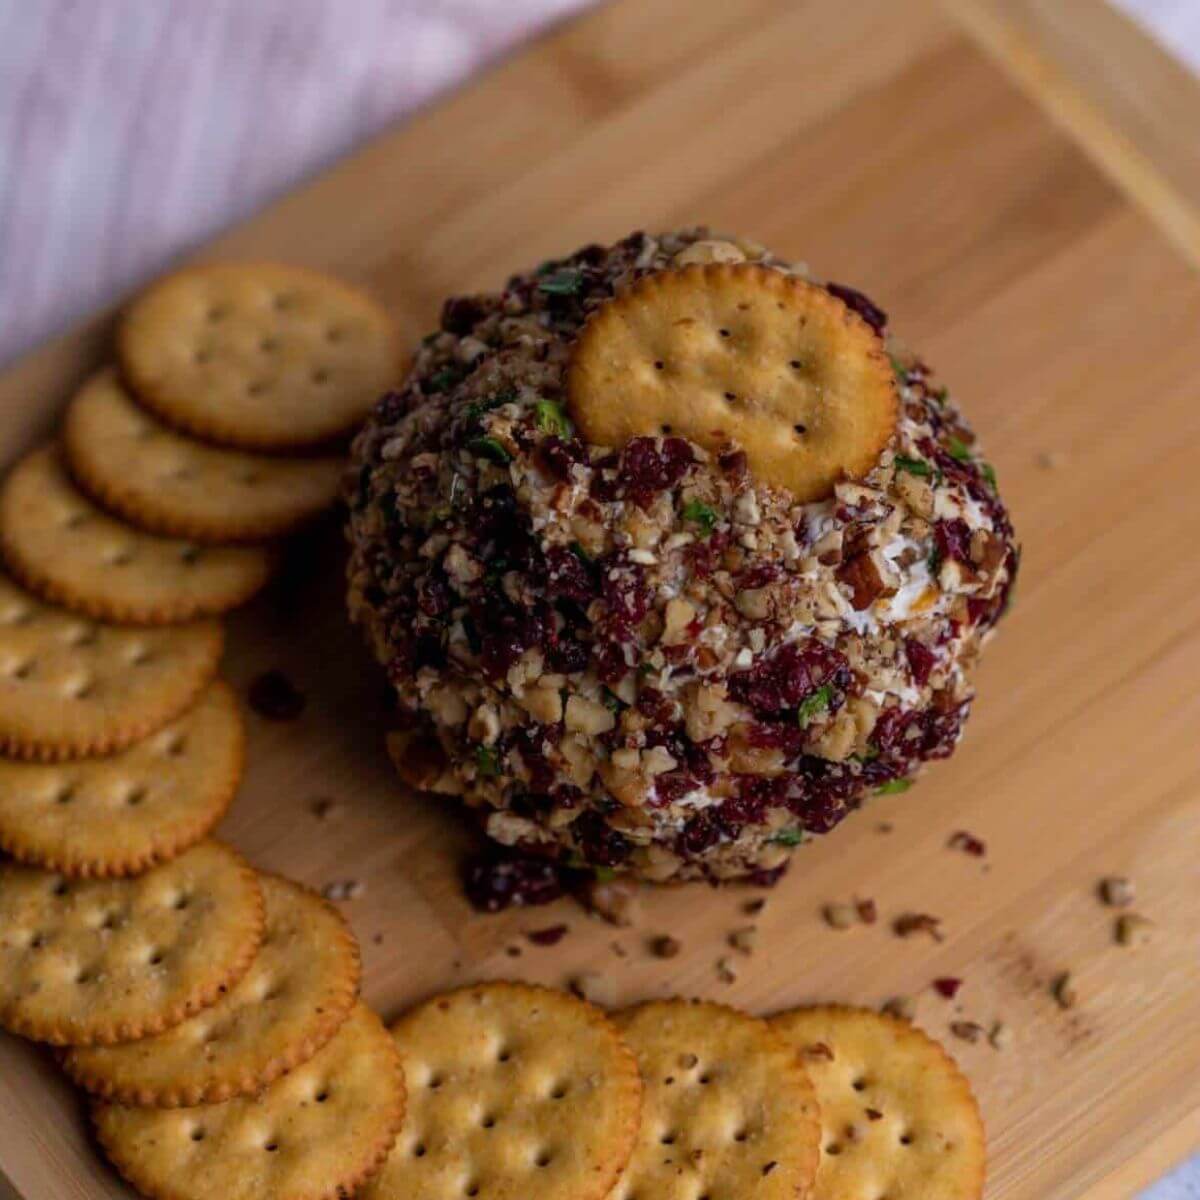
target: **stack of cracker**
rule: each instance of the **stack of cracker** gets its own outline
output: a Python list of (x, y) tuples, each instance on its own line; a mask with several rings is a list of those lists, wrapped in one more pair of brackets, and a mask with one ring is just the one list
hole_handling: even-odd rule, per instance
[(161, 282), (133, 305), (118, 330), (119, 368), (102, 369), (72, 398), (60, 438), (25, 457), (0, 490), (0, 807), (0, 984), (0, 1027), (59, 1048), (66, 1072), (92, 1095), (98, 1132), (127, 1176), (154, 1196), (334, 1196), (349, 1192), (381, 1166), (403, 1117), (404, 1085), (398, 1057), (379, 1019), (359, 1002), (359, 948), (342, 918), (326, 901), (296, 884), (255, 872), (234, 850), (209, 836), (237, 791), (243, 768), (245, 734), (235, 694), (216, 677), (224, 639), (218, 615), (246, 601), (266, 583), (279, 554), (272, 544), (331, 507), (344, 463), (336, 448), (399, 371), (396, 331), (374, 301), (332, 279), (289, 267), (227, 265), (188, 270)]

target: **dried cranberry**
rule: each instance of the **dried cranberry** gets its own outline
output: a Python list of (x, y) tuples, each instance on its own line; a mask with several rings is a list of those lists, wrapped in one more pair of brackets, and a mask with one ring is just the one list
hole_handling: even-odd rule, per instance
[(741, 481), (748, 475), (748, 458), (745, 451), (739, 449), (724, 452), (719, 456), (718, 463), (722, 470), (735, 482)]
[(650, 594), (644, 580), (644, 571), (639, 564), (629, 562), (623, 555), (617, 554), (609, 557), (602, 564), (602, 595), (607, 606), (610, 624), (620, 640), (631, 640), (632, 633), (631, 628), (644, 618), (650, 607)]
[(714, 817), (706, 810), (701, 810), (688, 820), (678, 838), (677, 845), (679, 852), (686, 857), (694, 857), (702, 855), (721, 838), (721, 829)]
[(494, 913), (512, 906), (532, 906), (550, 903), (563, 895), (564, 889), (560, 869), (552, 862), (497, 848), (467, 864), (464, 876), (464, 885), (467, 898), (474, 907), (482, 911)]
[(743, 789), (739, 794), (726, 800), (713, 810), (716, 822), (728, 838), (736, 838), (744, 825), (759, 825), (765, 821), (767, 812), (766, 797), (749, 789)]
[(694, 461), (691, 447), (684, 439), (669, 437), (662, 439), (639, 437), (630, 440), (622, 450), (617, 481), (626, 496), (641, 507), (648, 507), (658, 493), (674, 487), (684, 476)]
[(936, 662), (936, 657), (932, 651), (921, 642), (913, 638), (907, 638), (904, 643), (905, 653), (914, 683), (919, 687), (924, 687)]
[(248, 700), (254, 711), (268, 720), (279, 721), (291, 721), (297, 719), (306, 707), (307, 699), (284, 672), (273, 668), (259, 675), (250, 684)]
[(597, 676), (601, 681), (611, 687), (616, 685), (623, 679), (630, 669), (626, 661), (622, 645), (614, 642), (598, 642), (592, 646), (592, 657)]
[(955, 977), (939, 977), (932, 982), (935, 989), (942, 996), (947, 999), (954, 999), (962, 986), (963, 980)]
[(790, 861), (786, 861), (776, 868), (757, 868), (747, 873), (745, 877), (747, 883), (760, 888), (774, 888), (790, 868)]
[(542, 439), (538, 449), (539, 456), (543, 466), (553, 475), (565, 482), (572, 478), (574, 464), (586, 462), (586, 451), (582, 443), (576, 439), (565, 440), (556, 435), (551, 435)]
[(598, 590), (588, 566), (575, 552), (565, 546), (552, 546), (545, 552), (546, 572), (546, 589), (549, 595), (569, 599), (585, 606), (596, 595)]
[(718, 531), (705, 540), (699, 540), (691, 543), (684, 548), (684, 554), (694, 574), (701, 579), (707, 578), (720, 565), (723, 553), (729, 541), (728, 534), (723, 531)]
[(936, 522), (935, 533), (938, 550), (943, 559), (952, 559), (970, 564), (970, 549), (971, 531), (965, 521), (960, 518)]
[(548, 736), (554, 741), (555, 726), (525, 725), (507, 735), (506, 744), (518, 753), (529, 777), (529, 787), (535, 793), (549, 793), (554, 784), (557, 775), (544, 754), (544, 746)]
[(445, 331), (461, 336), (469, 334), (477, 324), (487, 316), (490, 308), (495, 303), (489, 297), (477, 296), (447, 298), (441, 312), (441, 326)]
[(881, 335), (887, 324), (887, 314), (870, 300), (866, 295), (855, 289), (835, 283), (827, 283), (826, 290), (839, 299), (867, 322), (876, 333)]
[(374, 410), (376, 419), (383, 424), (392, 424), (399, 420), (407, 410), (408, 403), (404, 394), (398, 391), (388, 391), (377, 401)]
[(729, 692), (736, 699), (760, 713), (775, 714), (795, 707), (819, 687), (832, 682), (844, 688), (849, 679), (848, 665), (841, 654), (816, 639), (807, 639), (803, 642), (789, 643), (770, 656), (760, 656), (749, 669), (730, 675)]
[(444, 615), (452, 606), (452, 596), (447, 579), (438, 572), (431, 571), (422, 578), (417, 588), (419, 608), (429, 617), (438, 617)]
[(679, 703), (653, 687), (643, 687), (639, 690), (636, 700), (636, 709), (657, 727), (670, 726), (677, 720), (679, 713)]
[(572, 824), (570, 828), (576, 839), (583, 857), (590, 864), (596, 866), (615, 866), (624, 862), (632, 851), (632, 846), (622, 834), (610, 826), (600, 813), (591, 810), (580, 815)]
[(762, 588), (778, 580), (782, 574), (782, 568), (780, 564), (773, 562), (761, 562), (738, 575), (736, 583), (739, 590), (749, 590)]
[(552, 672), (564, 674), (573, 674), (581, 672), (586, 669), (589, 659), (589, 648), (577, 640), (567, 637), (558, 637), (547, 650), (547, 664)]

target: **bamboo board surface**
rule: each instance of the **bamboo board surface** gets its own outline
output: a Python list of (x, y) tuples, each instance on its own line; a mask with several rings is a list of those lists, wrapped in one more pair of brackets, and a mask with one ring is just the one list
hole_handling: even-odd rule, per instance
[[(512, 976), (559, 984), (584, 967), (611, 975), (622, 1002), (682, 991), (765, 1011), (813, 999), (877, 1004), (892, 994), (921, 991), (920, 1023), (942, 1038), (951, 1019), (1004, 1020), (1016, 1034), (1011, 1050), (952, 1042), (982, 1099), (991, 1145), (990, 1197), (1035, 1200), (1126, 1193), (1194, 1143), (1200, 1104), (1200, 762), (1193, 733), (1200, 721), (1200, 560), (1193, 551), (1199, 500), (1200, 279), (1104, 174), (940, 10), (885, 0), (744, 0), (739, 4), (625, 0), (561, 31), (204, 250), (205, 257), (273, 256), (335, 270), (370, 284), (391, 302), (415, 338), (429, 326), (443, 293), (498, 285), (510, 270), (588, 241), (699, 221), (747, 232), (876, 298), (952, 386), (981, 432), (1026, 551), (1017, 602), (981, 666), (978, 702), (959, 753), (904, 796), (882, 797), (820, 844), (804, 849), (760, 918), (760, 948), (728, 986), (713, 971), (748, 892), (689, 888), (649, 894), (638, 930), (614, 931), (569, 905), (493, 918), (473, 916), (459, 894), (455, 867), (468, 839), (442, 803), (403, 792), (380, 748), (380, 678), (342, 616), (337, 538), (310, 549), (289, 583), (233, 620), (225, 671), (241, 690), (264, 667), (282, 666), (310, 696), (298, 725), (268, 725), (251, 716), (249, 774), (222, 832), (260, 864), (314, 884), (355, 877), (368, 891), (346, 909), (364, 945), (367, 999), (389, 1017), (432, 991), (474, 978)], [(87, 1142), (77, 1100), (38, 1051), (0, 1038), (0, 1167), (24, 1199), (126, 1196)], [(72, 384), (106, 352), (106, 315), (0, 378), (0, 451), (7, 462), (51, 424)], [(1111, 945), (1111, 917), (1094, 899), (1096, 879), (1111, 871), (1132, 875), (1159, 937), (1136, 953)], [(822, 904), (871, 895), (882, 913), (877, 927), (836, 935), (820, 921)], [(893, 938), (888, 919), (907, 910), (942, 915), (949, 936), (942, 945)], [(1080, 980), (1080, 1007), (1059, 1012), (1046, 985), (1068, 966)], [(565, 920), (572, 930), (556, 948), (530, 947), (521, 933)], [(665, 931), (681, 939), (685, 952), (668, 963), (648, 955), (645, 940)], [(941, 975), (962, 976), (961, 1014), (927, 989)], [(945, 848), (959, 828), (988, 842), (983, 862)], [(320, 796), (348, 806), (342, 822), (322, 825), (310, 812)]]

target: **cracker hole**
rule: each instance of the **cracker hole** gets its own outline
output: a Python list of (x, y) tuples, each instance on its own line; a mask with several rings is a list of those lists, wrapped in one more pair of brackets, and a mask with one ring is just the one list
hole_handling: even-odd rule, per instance
[(28, 945), (31, 950), (38, 950), (44, 947), (45, 943), (45, 939), (43, 935), (39, 933), (35, 933), (30, 939)]
[(20, 680), (26, 680), (33, 674), (35, 664), (33, 659), (14, 665), (9, 673), (11, 677)]
[(478, 1195), (480, 1191), (480, 1186), (476, 1183), (472, 1182), (472, 1183), (467, 1184), (464, 1190), (464, 1194), (469, 1197), (474, 1197)]
[(69, 886), (65, 880), (59, 879), (54, 881), (51, 887), (51, 894), (57, 897), (63, 897), (67, 895), (69, 891)]
[(329, 1090), (326, 1088), (322, 1088), (314, 1097), (315, 1101), (320, 1104), (324, 1104), (328, 1101), (330, 1094)]
[(75, 983), (79, 985), (85, 985), (91, 982), (94, 977), (92, 973), (85, 968), (78, 971), (75, 978)]
[(790, 367), (795, 370), (801, 370), (803, 366), (802, 360), (794, 359), (789, 362)]
[(669, 435), (673, 432), (673, 427), (668, 424), (663, 424), (661, 427), (661, 432), (665, 435)]
[(216, 304), (210, 306), (206, 314), (208, 321), (214, 323), (220, 322), (229, 314), (230, 310), (229, 306), (224, 304)]
[(150, 661), (153, 656), (150, 650), (143, 646), (137, 646), (131, 647), (127, 655), (127, 660), (129, 664), (134, 666), (143, 665)]
[(910, 1146), (914, 1143), (915, 1139), (913, 1135), (910, 1131), (906, 1131), (899, 1136), (899, 1143), (904, 1146)]
[(666, 364), (661, 360), (656, 360), (653, 365), (655, 370), (660, 371), (664, 370)]
[(549, 1094), (551, 1099), (556, 1100), (561, 1100), (567, 1095), (569, 1088), (568, 1083), (559, 1083), (552, 1088)]
[(155, 950), (148, 956), (147, 961), (148, 965), (153, 966), (157, 966), (162, 964), (164, 960), (164, 953), (160, 950)]
[(66, 693), (69, 698), (80, 700), (85, 700), (92, 696), (95, 691), (95, 683), (90, 678), (77, 681), (66, 689)]
[(744, 1127), (737, 1130), (733, 1135), (733, 1140), (738, 1143), (745, 1143), (749, 1137), (749, 1131)]
[(173, 901), (172, 906), (175, 910), (180, 911), (186, 910), (190, 903), (190, 897), (185, 894), (181, 894)]
[(492, 1129), (496, 1124), (496, 1118), (494, 1114), (488, 1113), (483, 1116), (480, 1121), (481, 1127), (485, 1129)]
[(132, 561), (133, 555), (132, 551), (127, 548), (113, 549), (107, 553), (104, 560), (107, 564), (115, 567), (119, 567), (127, 565)]
[(268, 336), (262, 338), (259, 343), (259, 348), (262, 353), (272, 353), (278, 349), (279, 343), (277, 339), (273, 337)]
[(724, 392), (724, 397), (726, 401), (731, 403), (736, 402), (738, 398), (736, 394), (732, 392)]
[(422, 1143), (419, 1142), (414, 1145), (412, 1153), (415, 1158), (423, 1158), (427, 1152), (426, 1146)]
[(310, 378), (315, 385), (323, 385), (329, 382), (330, 374), (328, 370), (323, 368), (318, 368), (311, 373)]
[(185, 565), (195, 565), (201, 557), (201, 551), (199, 547), (191, 546), (185, 546), (179, 553), (180, 561)]
[[(204, 365), (211, 361), (212, 356), (211, 352), (205, 349), (201, 349), (196, 351), (193, 356), (193, 360), (196, 365)], [(145, 427), (139, 431), (138, 436), (143, 439), (148, 439), (151, 435), (151, 431), (149, 427)]]
[(257, 396), (266, 392), (268, 388), (268, 384), (260, 380), (256, 380), (248, 383), (246, 389), (247, 393), (252, 396)]
[(430, 1075), (427, 1081), (427, 1086), (432, 1090), (438, 1090), (442, 1085), (444, 1081), (444, 1077), (441, 1073), (435, 1072)]
[(148, 792), (144, 785), (135, 785), (127, 790), (124, 799), (124, 803), (129, 807), (139, 807), (144, 801)]
[(330, 326), (325, 333), (325, 340), (331, 344), (336, 344), (342, 341), (344, 337), (344, 333), (342, 329), (336, 326)]
[(677, 1134), (673, 1131), (668, 1131), (660, 1136), (660, 1143), (664, 1145), (674, 1145), (677, 1139)]
[(198, 1127), (192, 1129), (190, 1133), (190, 1139), (194, 1142), (199, 1142), (205, 1139), (205, 1132), (203, 1128)]
[(174, 734), (167, 739), (163, 747), (164, 753), (170, 757), (180, 757), (185, 753), (186, 747), (186, 738), (181, 734)]
[(710, 1074), (705, 1073), (698, 1076), (698, 1081), (702, 1086), (710, 1083), (712, 1078)]
[(284, 292), (283, 294), (276, 294), (273, 298), (272, 305), (276, 311), (287, 311), (293, 304), (293, 296)]
[(54, 802), (60, 805), (65, 805), (70, 803), (76, 797), (72, 785), (63, 785), (58, 790), (54, 796)]
[(543, 1149), (535, 1156), (534, 1161), (535, 1166), (539, 1168), (545, 1168), (553, 1161), (554, 1155), (552, 1151)]
[(116, 928), (120, 922), (117, 913), (107, 913), (104, 917), (99, 926), (100, 930), (110, 931)]
[(501, 1048), (497, 1054), (497, 1061), (501, 1063), (506, 1063), (510, 1061), (512, 1057), (511, 1050), (507, 1048)]
[(867, 1080), (863, 1077), (859, 1077), (852, 1082), (853, 1091), (860, 1092), (865, 1090), (867, 1086)]
[(803, 424), (798, 423), (794, 425), (794, 430), (797, 435), (803, 436), (807, 431), (807, 427)]
[(718, 331), (720, 337), (728, 339), (731, 335), (730, 330), (726, 328), (720, 328)]
[(832, 1156), (836, 1156), (840, 1154), (842, 1149), (840, 1143), (832, 1142), (825, 1146), (825, 1154)]
[(98, 631), (95, 627), (77, 626), (67, 631), (66, 640), (67, 644), (72, 647), (83, 647), (93, 645), (98, 639)]
[(279, 1143), (273, 1140), (264, 1144), (263, 1149), (268, 1153), (276, 1153), (279, 1149)]

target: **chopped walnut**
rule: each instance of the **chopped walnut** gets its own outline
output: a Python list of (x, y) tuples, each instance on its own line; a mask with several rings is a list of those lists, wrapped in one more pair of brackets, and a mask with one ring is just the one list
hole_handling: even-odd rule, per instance
[(1108, 906), (1122, 908), (1131, 905), (1135, 898), (1135, 890), (1133, 884), (1128, 878), (1120, 876), (1110, 876), (1101, 880), (1099, 890), (1102, 901)]
[(606, 1007), (612, 1006), (617, 998), (615, 986), (610, 978), (597, 972), (585, 971), (572, 978), (569, 985), (572, 992), (580, 998), (591, 1003)]
[(973, 1021), (955, 1021), (950, 1024), (951, 1032), (960, 1039), (973, 1043), (978, 1042), (985, 1034), (984, 1027)]
[(881, 1008), (885, 1014), (910, 1022), (914, 1020), (916, 1015), (916, 1003), (913, 997), (906, 995), (899, 995), (888, 999)]
[(1152, 942), (1154, 930), (1154, 922), (1147, 918), (1135, 913), (1127, 913), (1117, 918), (1114, 929), (1114, 935), (1117, 942), (1124, 946), (1140, 946)]
[(749, 926), (734, 931), (729, 937), (729, 942), (732, 947), (747, 955), (752, 954), (757, 944), (758, 931), (756, 926)]
[(616, 724), (614, 714), (602, 704), (578, 695), (570, 695), (565, 708), (565, 723), (568, 730), (590, 735), (605, 733), (613, 729)]
[(919, 913), (907, 913), (897, 918), (893, 924), (893, 929), (898, 936), (905, 938), (920, 934), (928, 934), (936, 941), (944, 941), (944, 935), (941, 930), (941, 920), (929, 914)]
[(617, 879), (603, 882), (592, 880), (584, 888), (584, 898), (588, 909), (613, 925), (620, 927), (629, 927), (633, 925), (640, 913), (639, 886), (632, 880)]
[(996, 1021), (992, 1026), (988, 1036), (989, 1041), (993, 1048), (999, 1051), (1005, 1050), (1011, 1046), (1013, 1039), (1013, 1035), (1010, 1027), (1000, 1021)]
[(537, 721), (542, 724), (555, 724), (562, 719), (563, 711), (562, 699), (558, 691), (540, 687), (536, 687), (526, 690), (522, 696), (517, 698), (517, 703)]
[(1071, 972), (1066, 971), (1057, 976), (1052, 985), (1052, 993), (1059, 1007), (1065, 1010), (1071, 1009), (1077, 1005), (1079, 997)]
[(855, 899), (855, 906), (859, 919), (864, 924), (874, 924), (877, 919), (877, 906), (873, 899), (868, 898), (866, 899)]
[(838, 578), (850, 591), (852, 607), (857, 611), (864, 611), (888, 591), (888, 584), (871, 554), (863, 551), (841, 564), (837, 572)]
[(736, 964), (733, 959), (728, 956), (723, 956), (717, 960), (716, 967), (716, 972), (719, 979), (723, 982), (729, 984), (735, 983), (738, 977), (738, 972)]
[(831, 927), (838, 930), (847, 930), (855, 926), (859, 921), (858, 915), (854, 907), (848, 904), (837, 903), (826, 905), (822, 910), (825, 921)]

